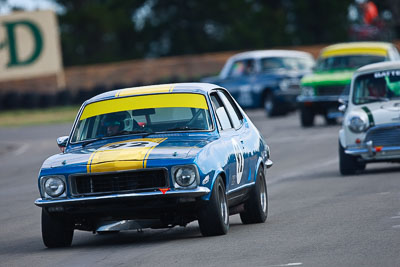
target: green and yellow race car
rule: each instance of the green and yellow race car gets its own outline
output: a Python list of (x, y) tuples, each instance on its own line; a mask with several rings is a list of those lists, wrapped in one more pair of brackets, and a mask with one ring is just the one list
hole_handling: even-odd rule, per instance
[(352, 42), (350, 43), (342, 43), (329, 46), (322, 50), (313, 73), (303, 77), (301, 81), (301, 95), (298, 96), (297, 100), (300, 110), (300, 122), (303, 127), (308, 127), (313, 126), (315, 115), (323, 115), (328, 124), (335, 124), (338, 118), (342, 116), (342, 113), (338, 111), (339, 101), (339, 97), (347, 98), (348, 91), (353, 73), (358, 68), (368, 64), (385, 61), (400, 60), (400, 55), (394, 44), (383, 42)]

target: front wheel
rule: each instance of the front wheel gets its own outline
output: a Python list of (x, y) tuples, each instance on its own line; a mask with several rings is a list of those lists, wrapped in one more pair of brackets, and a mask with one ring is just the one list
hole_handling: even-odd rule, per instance
[(312, 109), (307, 107), (302, 107), (300, 110), (300, 114), (301, 126), (304, 127), (309, 127), (313, 126), (314, 122), (314, 119), (315, 115)]
[(346, 154), (343, 147), (342, 146), (339, 140), (339, 165), (340, 173), (343, 175), (348, 175), (355, 174), (357, 170), (364, 170), (367, 164), (358, 162), (356, 157)]
[(61, 218), (63, 217), (53, 215), (48, 212), (44, 209), (42, 209), (42, 238), (44, 243), (46, 247), (50, 248), (63, 247), (67, 247), (71, 245), (73, 237), (73, 232), (74, 230), (72, 222), (66, 218)]
[(198, 219), (200, 230), (203, 236), (207, 236), (222, 235), (226, 234), (229, 228), (229, 213), (226, 194), (224, 182), (223, 182), (221, 177), (218, 177), (215, 182), (213, 187), (211, 196), (207, 204), (199, 210)]
[(265, 95), (263, 100), (264, 108), (268, 117), (273, 117), (279, 115), (280, 115), (277, 104), (276, 103), (272, 94), (273, 93), (269, 93)]
[(257, 179), (255, 185), (255, 187), (251, 190), (249, 199), (245, 203), (245, 211), (240, 213), (240, 218), (244, 224), (257, 223), (263, 223), (267, 219), (268, 211), (268, 197), (266, 181), (265, 182), (264, 172), (262, 168), (258, 172)]

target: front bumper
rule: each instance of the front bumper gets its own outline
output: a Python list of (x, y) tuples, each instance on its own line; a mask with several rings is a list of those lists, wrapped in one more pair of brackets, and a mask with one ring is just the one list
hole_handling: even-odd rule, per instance
[(363, 160), (367, 161), (371, 161), (400, 160), (400, 146), (390, 146), (382, 147), (384, 146), (376, 147), (372, 147), (374, 146), (367, 144), (362, 145), (364, 146), (358, 147), (348, 147), (345, 151), (346, 154), (354, 156), (358, 156), (362, 158)]
[(188, 197), (193, 198), (200, 197), (206, 195), (210, 193), (210, 189), (206, 187), (198, 187), (194, 189), (180, 190), (168, 191), (164, 193), (160, 191), (152, 192), (129, 193), (125, 194), (116, 194), (99, 196), (81, 197), (77, 198), (59, 199), (45, 199), (39, 198), (34, 202), (37, 206), (41, 207), (64, 206), (84, 205), (88, 205), (111, 202), (116, 201), (123, 201), (142, 200), (160, 198), (171, 198)]
[(297, 108), (297, 104), (296, 100), (299, 94), (299, 92), (295, 91), (289, 91), (291, 90), (286, 91), (276, 90), (278, 91), (274, 91), (274, 100), (281, 105), (284, 105), (289, 108)]
[(297, 102), (300, 103), (310, 103), (329, 102), (334, 102), (338, 103), (338, 100), (340, 96), (336, 95), (324, 96), (311, 96), (299, 95), (297, 98)]
[(343, 116), (343, 113), (338, 110), (338, 108), (340, 104), (338, 100), (340, 96), (307, 96), (301, 95), (297, 97), (297, 103), (300, 109), (301, 108), (307, 108), (313, 110), (314, 113), (319, 114), (325, 115), (329, 118), (339, 118)]

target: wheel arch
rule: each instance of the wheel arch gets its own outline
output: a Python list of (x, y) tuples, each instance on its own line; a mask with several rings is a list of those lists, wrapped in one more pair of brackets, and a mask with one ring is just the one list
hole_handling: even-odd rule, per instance
[(340, 129), (339, 132), (339, 141), (341, 146), (345, 148), (346, 146), (345, 132), (344, 129)]
[[(267, 170), (266, 169), (266, 167), (262, 159), (260, 157), (259, 159), (256, 166), (256, 170), (254, 176), (254, 182), (256, 182), (257, 178), (258, 171), (261, 169), (263, 171)], [(263, 178), (266, 180), (266, 177)]]
[(261, 107), (265, 106), (264, 105), (264, 100), (267, 95), (272, 94), (273, 94), (273, 90), (270, 86), (266, 86), (264, 87), (263, 87), (261, 95), (260, 104)]
[(219, 176), (220, 176), (226, 188), (228, 180), (227, 182), (227, 180), (226, 173), (222, 170), (216, 170), (214, 173), (210, 187), (210, 193), (209, 193), (201, 198), (204, 200), (209, 200), (211, 196), (212, 190), (214, 188), (215, 182)]

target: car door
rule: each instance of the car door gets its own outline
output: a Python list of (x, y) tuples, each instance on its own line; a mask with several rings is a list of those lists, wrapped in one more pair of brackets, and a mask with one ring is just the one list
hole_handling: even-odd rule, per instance
[(236, 178), (237, 188), (247, 184), (251, 175), (251, 167), (250, 158), (252, 153), (249, 149), (250, 139), (252, 138), (251, 131), (243, 116), (232, 97), (224, 90), (219, 90), (218, 94), (225, 106), (229, 117), (235, 130), (235, 136), (236, 142), (235, 146), (236, 168), (237, 175)]
[(249, 129), (242, 115), (230, 95), (225, 90), (217, 90), (210, 94), (219, 126), (221, 138), (225, 148), (229, 151), (228, 167), (226, 173), (229, 178), (227, 181), (227, 187), (228, 197), (230, 200), (230, 205), (241, 201), (245, 194), (243, 190), (249, 182), (249, 166), (248, 157), (252, 154), (247, 152), (246, 144), (247, 140), (246, 133)]

